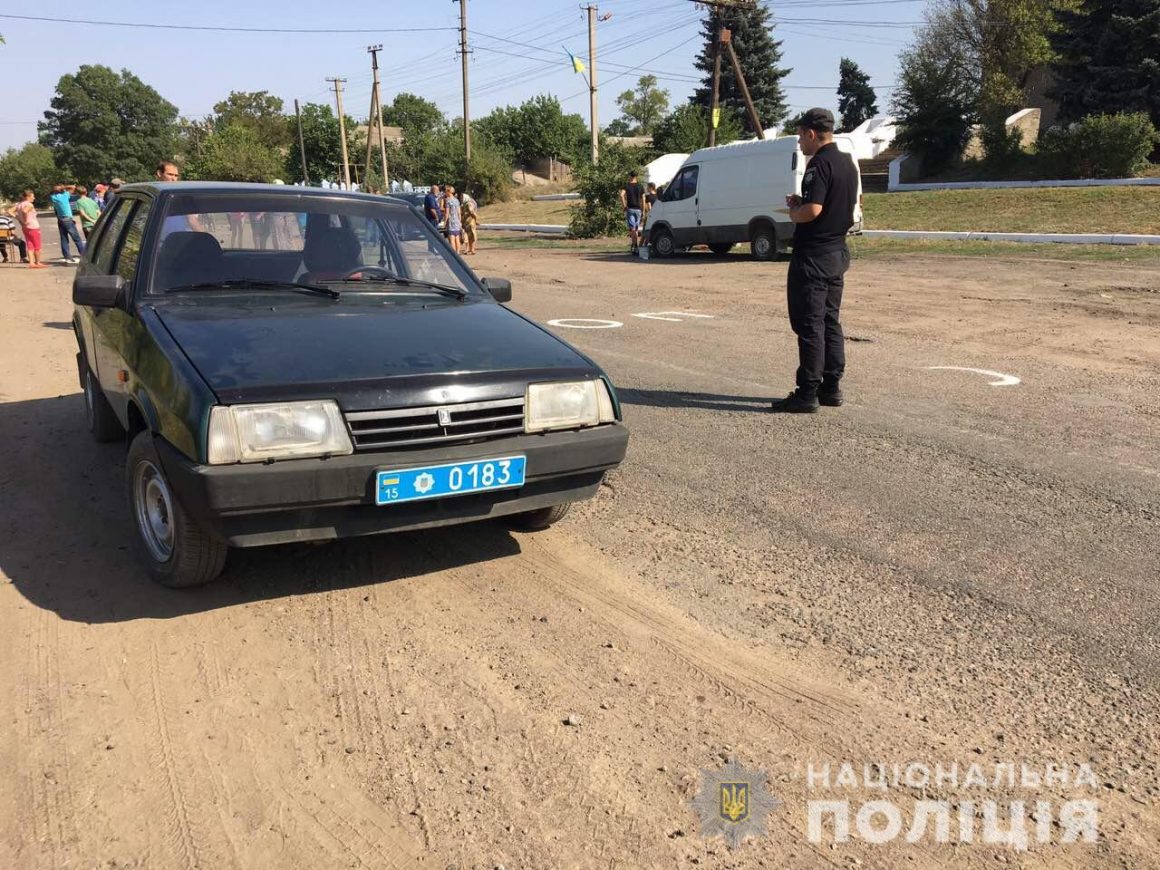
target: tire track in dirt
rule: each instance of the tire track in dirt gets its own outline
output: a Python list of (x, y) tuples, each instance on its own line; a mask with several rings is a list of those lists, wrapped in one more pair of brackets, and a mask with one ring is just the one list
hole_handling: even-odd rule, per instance
[(79, 845), (80, 835), (76, 815), (77, 806), (70, 751), (65, 732), (64, 712), (65, 702), (60, 666), (64, 654), (61, 647), (59, 618), (49, 610), (37, 609), (29, 633), (29, 652), (27, 661), (32, 663), (31, 671), (26, 671), (26, 745), (30, 750), (25, 759), (27, 804), (30, 814), (33, 853), (49, 859), (52, 869), (68, 864), (70, 853)]

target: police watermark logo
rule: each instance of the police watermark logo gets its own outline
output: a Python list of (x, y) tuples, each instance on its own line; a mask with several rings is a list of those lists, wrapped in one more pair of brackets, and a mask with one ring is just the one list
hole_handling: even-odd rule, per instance
[(767, 773), (763, 770), (748, 770), (732, 758), (721, 771), (702, 770), (702, 788), (692, 802), (692, 807), (701, 817), (701, 834), (708, 839), (721, 834), (732, 848), (737, 848), (747, 836), (763, 836), (766, 832), (766, 816), (782, 803), (766, 790)]

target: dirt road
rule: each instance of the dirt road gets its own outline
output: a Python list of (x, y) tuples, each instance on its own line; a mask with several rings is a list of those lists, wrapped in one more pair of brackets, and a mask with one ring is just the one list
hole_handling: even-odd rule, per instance
[[(0, 470), (0, 655), (4, 659), (0, 867), (736, 867), (1149, 866), (1160, 848), (1160, 632), (1160, 413), (1160, 272), (1099, 265), (924, 258), (856, 264), (845, 310), (850, 343), (849, 405), (808, 419), (760, 414), (761, 402), (790, 388), (794, 354), (780, 299), (785, 266), (695, 257), (669, 264), (565, 251), (487, 251), (473, 261), (478, 272), (514, 278), (516, 308), (541, 321), (583, 317), (622, 323), (618, 328), (554, 328), (606, 365), (619, 385), (633, 436), (629, 460), (594, 500), (550, 532), (526, 536), (488, 525), (314, 546), (236, 552), (221, 583), (182, 594), (151, 586), (131, 558), (121, 478), (124, 448), (88, 442), (73, 360), (69, 269), (0, 271), (0, 438), (7, 449)], [(910, 817), (916, 802), (982, 800), (1064, 801), (1079, 797), (1099, 800), (1099, 842), (1062, 844), (1058, 823), (1025, 851), (989, 841), (939, 843), (934, 835), (880, 843), (809, 836), (807, 803), (822, 799), (865, 801), (895, 800)], [(690, 803), (703, 778), (730, 758), (766, 771), (779, 807), (769, 817), (770, 834), (734, 849), (703, 837)], [(822, 789), (807, 773), (826, 766), (885, 764), (982, 765), (989, 788)], [(1092, 766), (1097, 787), (1056, 782), (1030, 792), (993, 783), (1009, 764)], [(930, 365), (994, 370), (1021, 378), (1018, 386), (990, 387), (991, 376)]]

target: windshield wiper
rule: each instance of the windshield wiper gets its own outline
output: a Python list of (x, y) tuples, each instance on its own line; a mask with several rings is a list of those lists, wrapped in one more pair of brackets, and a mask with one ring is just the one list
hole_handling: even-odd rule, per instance
[(415, 286), (442, 292), (460, 299), (467, 297), (467, 291), (453, 286), (395, 275), (374, 275), (357, 278), (350, 278), (342, 279), (340, 283), (374, 283), (397, 284), (405, 286)]
[(341, 297), (341, 293), (333, 289), (303, 282), (288, 282), (275, 280), (255, 278), (242, 278), (182, 285), (166, 289), (166, 293), (190, 291), (220, 289), (238, 289), (253, 288), (283, 290), (305, 291), (336, 300)]

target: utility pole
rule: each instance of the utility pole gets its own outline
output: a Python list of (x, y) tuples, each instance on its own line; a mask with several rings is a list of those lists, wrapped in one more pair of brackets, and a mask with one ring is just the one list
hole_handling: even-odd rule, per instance
[(721, 34), (725, 47), (728, 52), (737, 82), (747, 109), (750, 121), (758, 139), (765, 139), (764, 131), (751, 96), (736, 53), (731, 40), (731, 32), (727, 29), (723, 29)]
[(326, 80), (334, 85), (340, 132), (342, 163), (342, 180), (346, 189), (350, 190), (351, 179), (345, 127), (345, 118), (342, 100), (342, 85), (346, 83), (346, 78), (326, 78)]
[(301, 163), (302, 169), (303, 183), (308, 185), (309, 181), (303, 133), (301, 117), (298, 99), (294, 99), (294, 103)]
[(599, 154), (599, 133), (597, 99), (596, 15), (598, 7), (589, 3), (585, 8), (587, 12), (589, 44), (589, 78), (590, 100), (591, 148), (591, 158), (593, 165), (598, 164)]
[(461, 57), (462, 70), (463, 110), (464, 140), (465, 157), (470, 162), (472, 149), (471, 138), (470, 111), (469, 106), (468, 57), (469, 53), (467, 41), (467, 0), (451, 0), (460, 4), (460, 48), (459, 53)]
[(715, 6), (713, 10), (714, 28), (714, 48), (713, 52), (714, 62), (712, 80), (711, 108), (708, 141), (709, 147), (714, 147), (716, 143), (716, 131), (719, 118), (719, 96), (721, 69), (721, 58), (723, 34), (718, 10)]
[(373, 79), (370, 112), (368, 118), (366, 155), (365, 160), (364, 179), (370, 176), (372, 163), (373, 131), (377, 128), (378, 134), (383, 186), (385, 192), (389, 192), (389, 185), (385, 144), (385, 139), (382, 120), (382, 111), (377, 53), (382, 50), (381, 44), (366, 48), (372, 57), (372, 69)]

